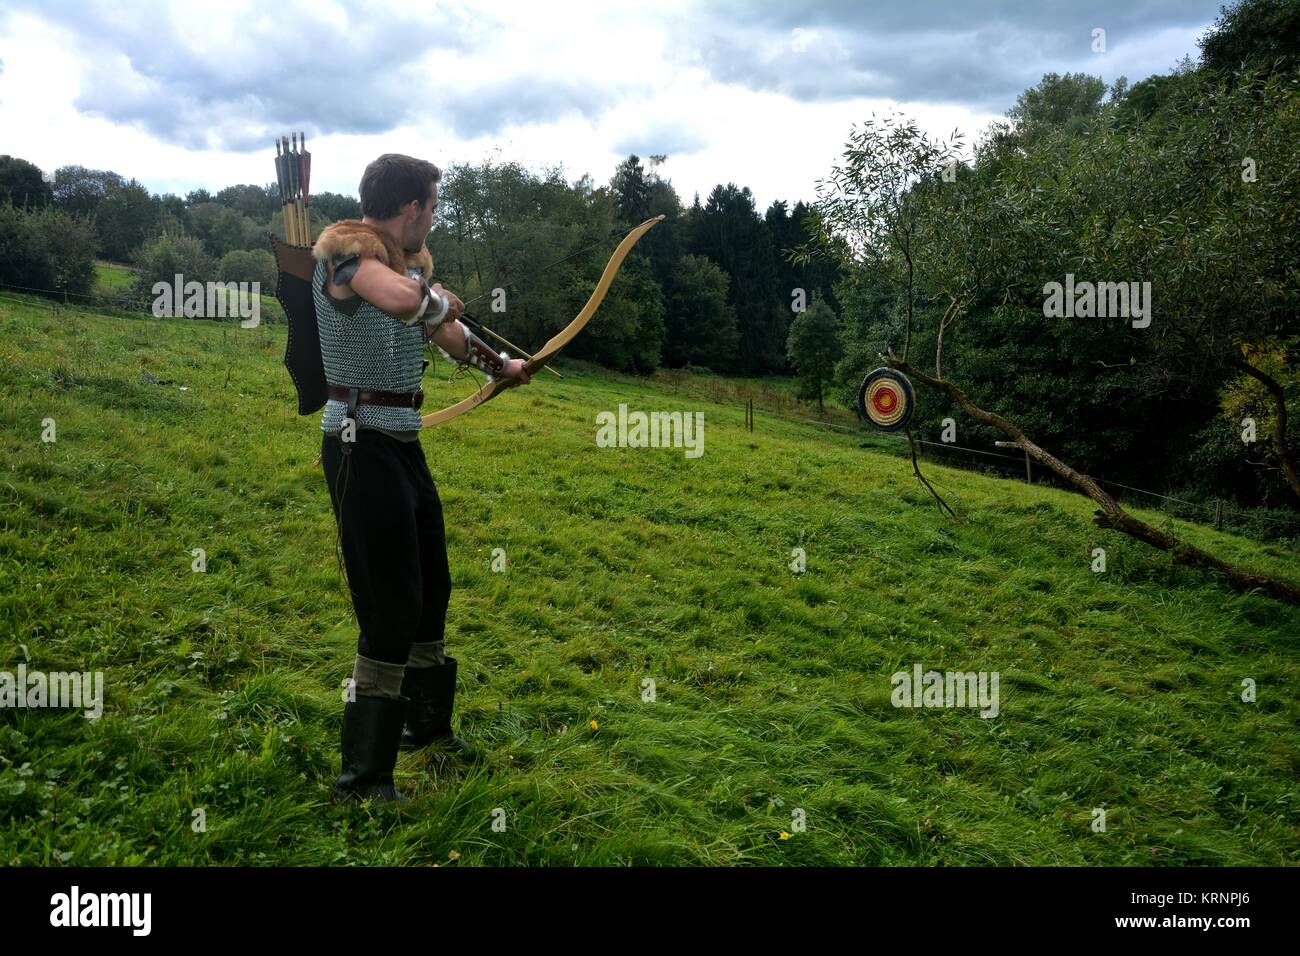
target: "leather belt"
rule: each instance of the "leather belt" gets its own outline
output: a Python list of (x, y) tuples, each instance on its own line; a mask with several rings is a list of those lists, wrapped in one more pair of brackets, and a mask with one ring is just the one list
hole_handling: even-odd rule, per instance
[[(422, 388), (412, 393), (401, 393), (363, 389), (357, 391), (357, 402), (362, 404), (419, 409), (423, 403), (424, 393)], [(331, 384), (328, 388), (328, 398), (349, 403), (351, 389)]]

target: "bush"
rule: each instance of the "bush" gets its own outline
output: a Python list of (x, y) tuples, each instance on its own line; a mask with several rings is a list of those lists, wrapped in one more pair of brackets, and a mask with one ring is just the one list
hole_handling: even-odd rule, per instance
[(261, 298), (261, 323), (269, 325), (287, 325), (287, 317), (281, 305), (272, 295), (264, 293)]
[(217, 269), (214, 261), (205, 251), (201, 242), (191, 237), (177, 237), (165, 234), (142, 246), (134, 257), (138, 272), (132, 287), (132, 298), (144, 304), (154, 300), (153, 286), (160, 282), (172, 287), (177, 274), (181, 274), (183, 283), (194, 281), (204, 283), (217, 280)]
[(277, 270), (274, 256), (267, 250), (237, 250), (228, 253), (221, 258), (218, 268), (219, 279), (223, 282), (259, 282), (262, 294), (274, 294), (277, 276)]
[(90, 292), (95, 277), (93, 257), (97, 239), (93, 225), (87, 218), (73, 215), (49, 206), (32, 209), (0, 204), (0, 284), (18, 286), (55, 294), (66, 293), (73, 296), (84, 296)]

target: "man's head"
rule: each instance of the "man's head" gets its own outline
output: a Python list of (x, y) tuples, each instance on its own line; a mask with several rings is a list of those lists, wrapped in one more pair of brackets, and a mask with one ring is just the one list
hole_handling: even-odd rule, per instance
[(433, 163), (400, 154), (384, 154), (367, 166), (360, 183), (360, 196), (363, 216), (380, 224), (398, 240), (407, 252), (418, 252), (431, 227), (437, 200), (437, 185), (441, 178), (441, 171)]

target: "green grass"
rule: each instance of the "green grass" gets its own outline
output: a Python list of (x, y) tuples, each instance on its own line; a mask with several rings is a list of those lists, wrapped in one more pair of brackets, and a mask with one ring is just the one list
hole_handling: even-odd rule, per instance
[[(135, 272), (129, 267), (110, 263), (96, 262), (95, 267), (96, 277), (91, 294), (107, 300), (115, 300), (129, 293), (135, 278)], [(260, 320), (269, 324), (284, 325), (284, 316), (282, 308), (272, 294), (274, 290), (264, 290), (260, 297)], [(219, 288), (216, 293), (217, 299), (227, 310), (227, 315), (233, 315), (239, 304), (226, 302), (227, 297), (225, 288)]]
[(134, 272), (127, 267), (108, 263), (96, 262), (95, 267), (96, 278), (92, 290), (93, 294), (110, 297), (128, 292), (134, 279)]
[[(741, 410), (560, 363), (565, 381), (546, 376), (422, 437), (445, 509), (454, 582), (447, 647), (461, 662), (456, 727), (486, 750), (486, 762), (465, 768), (429, 751), (401, 756), (397, 783), (416, 798), (409, 810), (331, 806), (326, 798), (339, 764), (340, 684), (351, 672), (357, 630), (335, 563), (333, 519), (320, 467), (318, 417), (297, 418), (282, 358), (284, 328), (241, 330), (229, 323), (103, 317), (0, 304), (0, 670), (28, 669), (104, 671), (107, 709), (98, 722), (68, 712), (0, 710), (0, 862), (12, 864), (449, 864), (611, 864), (1296, 864), (1300, 845), (1297, 805), (1300, 610), (1230, 589), (1116, 533), (1093, 528), (1088, 501), (1066, 492), (928, 465), (962, 520), (943, 520), (903, 459), (863, 437), (762, 415), (748, 434)], [(931, 670), (998, 670), (1001, 714), (892, 708), (889, 675), (918, 663)], [(594, 417), (622, 402), (641, 410), (703, 410), (706, 451), (596, 447)], [(1241, 566), (1300, 580), (1294, 551), (1139, 512)], [(441, 361), (426, 375), (431, 409), (469, 393)], [(1092, 548), (1107, 549), (1108, 572), (1090, 571)], [(789, 570), (793, 548), (807, 549), (807, 573)], [(1244, 677), (1258, 682), (1258, 702), (1239, 700)], [(1095, 807), (1107, 808), (1107, 833), (1089, 829)], [(206, 550), (207, 573), (192, 572), (192, 548)], [(507, 551), (506, 573), (489, 570), (496, 547)], [(57, 442), (41, 442), (44, 419), (54, 419)], [(642, 679), (655, 680), (657, 700), (642, 701)], [(794, 809), (806, 814), (807, 832), (791, 832)]]

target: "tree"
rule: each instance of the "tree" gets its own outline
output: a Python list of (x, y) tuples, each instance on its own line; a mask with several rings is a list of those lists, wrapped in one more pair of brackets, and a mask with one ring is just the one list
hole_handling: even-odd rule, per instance
[(738, 369), (751, 375), (785, 371), (785, 341), (790, 300), (783, 298), (776, 285), (777, 272), (772, 237), (761, 217), (757, 214), (751, 190), (729, 184), (715, 187), (703, 207), (695, 206), (688, 217), (687, 252), (705, 256), (720, 267), (731, 279), (728, 299), (738, 318), (740, 334)]
[(610, 188), (614, 197), (618, 220), (631, 226), (644, 221), (652, 215), (649, 204), (650, 184), (638, 156), (632, 154), (618, 166), (610, 182)]
[(1235, 4), (1221, 8), (1219, 17), (1211, 29), (1198, 41), (1204, 65), (1209, 69), (1226, 73), (1249, 67), (1271, 70), (1275, 65), (1283, 72), (1294, 70), (1300, 63), (1300, 0), (1240, 0)]
[[(664, 334), (664, 306), (660, 289), (650, 276), (645, 260), (636, 260), (629, 256), (601, 306), (600, 319), (591, 323), (574, 344), (581, 343), (580, 353), (613, 368), (646, 375), (659, 367)], [(575, 290), (574, 302), (590, 293), (590, 281), (583, 280)]]
[[(312, 195), (310, 206), (312, 212), (313, 220), (319, 216), (335, 222), (347, 219), (360, 219), (362, 215), (359, 199), (327, 191)], [(278, 194), (277, 192), (276, 211), (279, 209)]]
[(1300, 239), (1293, 221), (1300, 206), (1300, 157), (1294, 147), (1300, 136), (1300, 78), (1260, 68), (1238, 73), (1231, 84), (1223, 84), (1212, 72), (1174, 106), (1186, 118), (1176, 131), (1146, 146), (1153, 159), (1146, 188), (1154, 226), (1144, 237), (1127, 235), (1114, 254), (1142, 263), (1177, 293), (1154, 339), (1161, 362), (1195, 378), (1247, 375), (1262, 385), (1273, 399), (1273, 455), (1294, 495), (1300, 500), (1300, 470), (1290, 436), (1284, 387), (1251, 353), (1280, 349), (1283, 355), (1300, 351), (1300, 290), (1295, 263), (1300, 260)]
[[(899, 301), (889, 277), (877, 271), (864, 271), (846, 275), (836, 286), (838, 300), (842, 305), (839, 326), (840, 342), (844, 352), (836, 367), (835, 380), (839, 388), (838, 397), (842, 404), (852, 408), (865, 372), (879, 366), (879, 355), (889, 351), (903, 341), (905, 313), (899, 308)], [(918, 417), (927, 409), (928, 405), (917, 410)], [(935, 421), (944, 416), (936, 414)]]
[(252, 248), (265, 249), (267, 244), (264, 230), (258, 227), (251, 219), (232, 208), (224, 208), (214, 215), (205, 243), (208, 252), (215, 258), (219, 258), (232, 251)]
[(72, 165), (62, 167), (56, 171), (52, 190), (53, 200), (57, 207), (75, 215), (85, 215), (93, 218), (98, 236), (97, 251), (111, 259), (125, 262), (156, 228), (158, 210), (148, 190), (135, 179), (128, 181), (115, 172)]
[(162, 195), (154, 195), (152, 199), (154, 210), (155, 232), (160, 233), (183, 234), (189, 230), (189, 212), (184, 199), (172, 193)]
[(820, 253), (854, 271), (864, 267), (890, 277), (898, 291), (906, 314), (902, 352), (905, 359), (909, 354), (917, 298), (916, 249), (942, 227), (909, 192), (925, 178), (940, 179), (947, 170), (955, 169), (961, 137), (955, 130), (947, 142), (930, 139), (921, 132), (914, 121), (894, 112), (878, 120), (873, 115), (860, 129), (854, 126), (844, 152), (844, 164), (833, 167), (831, 179), (818, 181), (818, 199), (807, 221), (814, 239), (796, 252), (796, 262), (809, 262)]
[(215, 201), (251, 219), (260, 221), (269, 219), (280, 207), (278, 185), (262, 186), (247, 184), (241, 184), (223, 188), (215, 195)]
[(1116, 104), (1116, 124), (1122, 127), (1133, 129), (1158, 123), (1162, 126), (1171, 128), (1177, 126), (1182, 118), (1169, 110), (1169, 105), (1183, 94), (1188, 87), (1196, 85), (1201, 81), (1194, 70), (1189, 67), (1166, 75), (1153, 75), (1134, 85)]
[(158, 211), (148, 190), (136, 180), (125, 181), (114, 173), (106, 179), (103, 198), (94, 213), (96, 226), (100, 239), (99, 250), (108, 259), (121, 262), (129, 260), (135, 251), (156, 229)]
[(219, 242), (218, 231), (218, 224), (224, 216), (228, 223), (231, 210), (215, 202), (202, 202), (188, 206), (188, 214), (191, 234), (201, 242), (211, 256), (218, 247)]
[(836, 363), (844, 353), (839, 338), (839, 326), (834, 311), (819, 299), (815, 299), (810, 307), (795, 318), (789, 332), (787, 347), (790, 364), (795, 368), (799, 384), (799, 397), (807, 399), (817, 398), (819, 413), (824, 413), (824, 399), (826, 388), (834, 379)]
[(67, 165), (56, 170), (52, 190), (53, 202), (61, 209), (74, 215), (93, 215), (105, 197), (108, 185), (113, 182), (121, 182), (121, 177), (114, 173), (102, 170), (91, 170), (79, 165)]
[(1040, 309), (1042, 282), (1085, 270), (1099, 278), (1148, 281), (1159, 311), (1146, 329), (1076, 321), (1056, 323), (1053, 335), (1103, 369), (1096, 377), (1111, 381), (1111, 406), (1126, 408), (1126, 416), (1161, 423), (1151, 447), (1160, 452), (1160, 433), (1178, 438), (1169, 400), (1197, 403), (1212, 414), (1219, 385), (1243, 374), (1255, 379), (1273, 395), (1273, 458), (1298, 499), (1300, 484), (1288, 437), (1284, 390), (1276, 378), (1247, 358), (1250, 348), (1287, 350), (1300, 338), (1300, 289), (1293, 264), (1300, 258), (1300, 241), (1290, 221), (1300, 206), (1300, 163), (1293, 146), (1300, 134), (1300, 83), (1293, 77), (1259, 71), (1240, 73), (1229, 83), (1215, 72), (1201, 71), (1171, 87), (1158, 121), (1137, 125), (1107, 116), (1085, 138), (1056, 132), (1027, 149), (1021, 161), (1009, 164), (992, 190), (1017, 216), (1024, 239), (1013, 252), (1003, 230), (995, 238), (998, 260), (1022, 262), (1026, 279), (1012, 295), (1024, 309)]
[(621, 228), (631, 228), (656, 215), (665, 215), (667, 219), (642, 239), (634, 254), (650, 261), (651, 276), (661, 287), (666, 288), (684, 252), (684, 244), (679, 225), (681, 203), (670, 182), (660, 177), (659, 168), (668, 160), (666, 155), (658, 154), (651, 156), (649, 170), (642, 167), (639, 157), (634, 154), (618, 166), (611, 178), (610, 191), (614, 201), (617, 220)]
[[(935, 197), (942, 203), (943, 153), (910, 123), (892, 123), (855, 134), (846, 151), (847, 165), (836, 168), (834, 187), (824, 193), (816, 211), (820, 222), (835, 226), (819, 233), (820, 249), (860, 268), (854, 250), (866, 249), (906, 259), (906, 282), (898, 281), (899, 295), (909, 300), (908, 329), (915, 314), (928, 326), (927, 340), (936, 347), (936, 375), (927, 374), (908, 358), (908, 333), (902, 354), (883, 354), (885, 363), (943, 394), (973, 419), (1002, 433), (1029, 455), (1099, 504), (1093, 520), (1170, 553), (1175, 562), (1220, 571), (1240, 590), (1259, 588), (1276, 598), (1300, 604), (1300, 589), (1290, 583), (1240, 569), (1128, 514), (1096, 480), (1047, 451), (1008, 417), (990, 410), (942, 371), (939, 352), (947, 310), (910, 310), (913, 287), (943, 289), (944, 271), (956, 265), (974, 276), (979, 257), (999, 267), (1009, 318), (1032, 316), (1034, 287), (1038, 286), (1038, 327), (1043, 327), (1042, 278), (1069, 262), (1082, 271), (1124, 253), (1113, 274), (1119, 279), (1154, 275), (1168, 278), (1167, 327), (1145, 347), (1151, 355), (1188, 357), (1211, 351), (1162, 352), (1161, 344), (1185, 343), (1188, 332), (1210, 330), (1221, 310), (1203, 301), (1225, 292), (1198, 287), (1188, 290), (1189, 301), (1179, 304), (1178, 295), (1199, 268), (1204, 285), (1217, 285), (1204, 273), (1225, 267), (1202, 259), (1222, 259), (1224, 229), (1263, 223), (1251, 213), (1231, 219), (1231, 227), (1206, 220), (1202, 197), (1224, 191), (1224, 166), (1203, 155), (1208, 144), (1204, 133), (1191, 139), (1201, 147), (1189, 156), (1187, 142), (1178, 143), (1182, 157), (1156, 155), (1115, 128), (1086, 141), (1057, 129), (1030, 143), (1018, 167), (1013, 156), (995, 148), (997, 175), (983, 187), (995, 195), (953, 209), (952, 214), (975, 218), (969, 228), (939, 232), (929, 227)], [(1274, 260), (1293, 254), (1290, 240), (1274, 235), (1275, 248), (1249, 247), (1262, 254), (1266, 273)], [(1155, 173), (1161, 162), (1197, 171), (1174, 187)], [(1207, 105), (1206, 123), (1218, 124), (1221, 135), (1233, 111)], [(1279, 176), (1291, 173), (1289, 162), (1266, 146)], [(1254, 201), (1297, 204), (1283, 185), (1279, 195)], [(1011, 213), (1022, 229), (998, 229), (998, 218)], [(1251, 275), (1262, 267), (1254, 261), (1236, 267)], [(998, 244), (991, 257), (979, 249), (992, 241)], [(959, 247), (935, 252), (935, 244)], [(1192, 243), (1192, 236), (1219, 242)], [(888, 189), (901, 180), (907, 189)], [(1263, 309), (1267, 322), (1274, 310)]]
[(52, 201), (52, 192), (39, 167), (27, 160), (7, 155), (0, 155), (0, 203), (11, 203), (15, 205), (31, 207), (43, 206)]
[(703, 256), (687, 255), (681, 259), (665, 290), (665, 335), (663, 349), (663, 363), (672, 368), (689, 364), (721, 371), (733, 371), (740, 361), (737, 352), (739, 336), (735, 311), (727, 301), (729, 278), (721, 268)]
[[(656, 215), (663, 215), (667, 218), (644, 236), (634, 251), (649, 260), (652, 278), (663, 288), (667, 289), (685, 253), (685, 233), (682, 222), (682, 208), (680, 200), (670, 182), (657, 176), (658, 162), (651, 167), (646, 218)], [(624, 226), (633, 227), (643, 220), (625, 221)]]
[(0, 204), (0, 285), (9, 285), (59, 294), (84, 295), (90, 291), (95, 276), (93, 261), (95, 235), (94, 228), (86, 217), (72, 215), (49, 205), (32, 208), (10, 204)]
[[(558, 168), (536, 174), (515, 163), (454, 166), (443, 172), (439, 214), (427, 242), (434, 261), (435, 276), (459, 294), (474, 315), (522, 348), (535, 348), (569, 323), (589, 298), (621, 232), (611, 191), (568, 184)], [(596, 319), (572, 345), (571, 353), (625, 369), (644, 371), (658, 366), (663, 335), (663, 295), (639, 249), (628, 256)]]
[(1048, 132), (1057, 130), (1072, 134), (1080, 132), (1100, 113), (1102, 99), (1108, 91), (1103, 79), (1082, 73), (1068, 73), (1063, 76), (1053, 73), (1046, 73), (1038, 85), (1021, 93), (1016, 103), (1006, 114), (1015, 122), (1016, 134), (1022, 142), (1030, 142)]

